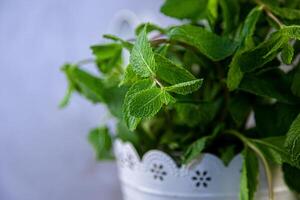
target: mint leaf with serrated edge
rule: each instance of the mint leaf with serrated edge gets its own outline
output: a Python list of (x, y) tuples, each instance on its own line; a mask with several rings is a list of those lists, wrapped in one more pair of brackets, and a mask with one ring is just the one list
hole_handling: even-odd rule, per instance
[(204, 79), (196, 79), (191, 81), (179, 83), (171, 86), (165, 87), (165, 90), (179, 94), (185, 95), (193, 92), (197, 90), (201, 87), (203, 80)]
[(145, 26), (143, 30), (139, 35), (136, 42), (135, 43), (130, 56), (130, 63), (134, 72), (142, 77), (149, 77), (155, 75), (156, 69), (156, 65), (153, 52), (150, 44), (147, 38), (146, 30), (147, 26)]

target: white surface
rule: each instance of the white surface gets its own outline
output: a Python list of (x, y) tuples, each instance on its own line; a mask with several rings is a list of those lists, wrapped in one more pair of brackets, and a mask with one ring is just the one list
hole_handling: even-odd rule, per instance
[(66, 86), (65, 77), (59, 72), (59, 66), (66, 61), (76, 61), (90, 56), (89, 45), (93, 44), (100, 40), (101, 34), (113, 29), (109, 22), (118, 11), (126, 9), (133, 10), (137, 15), (163, 24), (168, 20), (157, 15), (162, 0), (151, 1), (131, 0), (27, 0), (0, 0), (0, 7), (0, 163), (0, 200), (120, 200), (120, 190), (118, 184), (115, 165), (111, 164), (99, 164), (94, 161), (93, 152), (86, 140), (86, 135), (89, 129), (104, 121), (103, 107), (99, 106), (95, 107), (75, 95), (70, 106), (64, 110), (58, 110), (57, 105), (64, 93)]

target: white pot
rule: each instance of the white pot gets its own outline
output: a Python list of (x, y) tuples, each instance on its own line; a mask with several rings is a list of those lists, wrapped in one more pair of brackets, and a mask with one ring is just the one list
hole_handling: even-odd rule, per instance
[[(148, 152), (140, 159), (134, 147), (129, 143), (124, 143), (119, 140), (115, 141), (115, 154), (117, 159), (120, 179), (123, 193), (124, 200), (214, 200), (239, 200), (239, 190), (242, 159), (240, 155), (236, 156), (226, 168), (221, 160), (215, 156), (210, 154), (203, 154), (199, 160), (191, 165), (187, 166), (178, 167), (170, 156), (158, 150), (152, 150)], [(274, 188), (276, 200), (296, 200), (285, 185), (282, 176), (281, 170), (278, 169), (274, 174)], [(268, 200), (268, 195), (266, 178), (263, 170), (260, 170), (260, 181), (259, 188), (257, 192), (255, 200)]]

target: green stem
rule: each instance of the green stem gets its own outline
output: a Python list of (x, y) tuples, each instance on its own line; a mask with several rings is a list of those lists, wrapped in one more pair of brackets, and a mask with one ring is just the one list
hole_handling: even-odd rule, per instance
[(262, 162), (266, 173), (268, 184), (268, 186), (269, 200), (274, 200), (273, 183), (272, 176), (272, 172), (268, 162), (261, 151), (254, 145), (250, 142), (249, 143), (249, 139), (248, 139), (236, 131), (234, 130), (229, 130), (224, 133), (226, 133), (230, 134), (238, 138), (243, 142), (245, 146), (248, 146), (251, 150), (255, 152), (258, 157), (259, 157)]

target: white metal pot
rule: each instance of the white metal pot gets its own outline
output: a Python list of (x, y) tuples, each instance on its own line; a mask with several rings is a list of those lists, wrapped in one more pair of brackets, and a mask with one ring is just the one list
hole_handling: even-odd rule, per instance
[[(195, 162), (191, 165), (178, 167), (172, 158), (163, 152), (156, 150), (148, 151), (141, 160), (134, 147), (129, 143), (124, 143), (118, 139), (115, 143), (115, 154), (117, 159), (120, 179), (123, 193), (124, 200), (214, 200), (239, 200), (239, 190), (242, 159), (240, 155), (236, 156), (226, 168), (221, 160), (215, 156), (210, 154), (204, 154)], [(295, 198), (285, 185), (282, 176), (281, 170), (278, 169), (274, 174), (274, 188), (276, 200), (295, 200)], [(260, 183), (255, 200), (268, 200), (268, 195), (266, 178), (263, 170), (261, 170), (260, 177)]]

